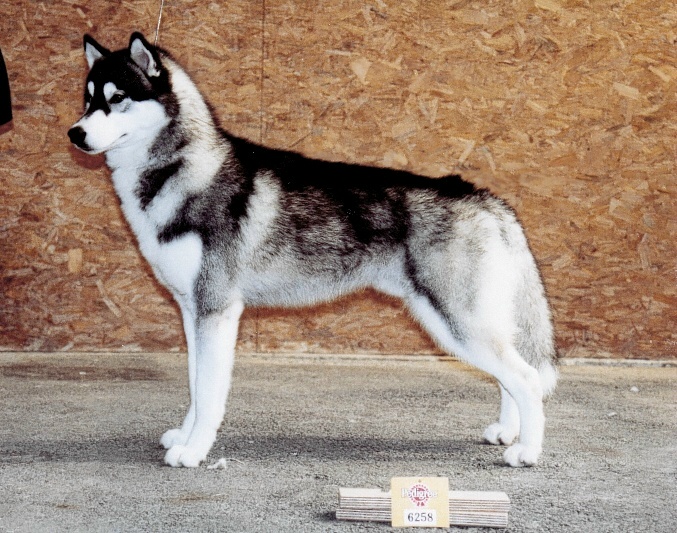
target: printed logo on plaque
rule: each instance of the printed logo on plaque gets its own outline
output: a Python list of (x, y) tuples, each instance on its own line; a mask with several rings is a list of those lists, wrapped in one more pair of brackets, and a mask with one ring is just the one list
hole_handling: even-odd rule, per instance
[(448, 478), (434, 477), (396, 477), (391, 479), (391, 493), (392, 527), (449, 527), (449, 491)]

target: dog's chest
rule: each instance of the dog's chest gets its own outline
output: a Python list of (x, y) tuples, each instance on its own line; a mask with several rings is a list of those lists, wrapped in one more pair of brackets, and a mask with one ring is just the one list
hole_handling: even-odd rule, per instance
[(116, 170), (113, 174), (113, 181), (120, 200), (124, 214), (137, 239), (140, 251), (149, 263), (158, 279), (177, 296), (192, 295), (195, 281), (202, 263), (202, 241), (196, 233), (187, 233), (168, 242), (161, 242), (158, 236), (161, 230), (175, 218), (183, 200), (180, 195), (172, 194), (159, 195), (148, 205), (143, 208), (136, 192), (138, 177)]

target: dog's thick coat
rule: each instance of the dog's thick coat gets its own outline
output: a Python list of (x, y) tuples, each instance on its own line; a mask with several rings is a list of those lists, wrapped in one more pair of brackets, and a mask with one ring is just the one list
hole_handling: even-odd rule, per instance
[(111, 52), (86, 35), (83, 43), (90, 70), (86, 83), (84, 116), (68, 131), (71, 142), (91, 155), (104, 152), (124, 213), (154, 274), (171, 292), (181, 308), (189, 356), (190, 407), (181, 427), (166, 432), (160, 441), (168, 449), (164, 461), (173, 466), (195, 467), (207, 457), (223, 418), (230, 382), (239, 317), (245, 305), (298, 306), (324, 301), (367, 286), (401, 298), (440, 347), (496, 377), (501, 391), (501, 417), (483, 433), (487, 442), (510, 445), (503, 457), (510, 466), (535, 465), (541, 452), (544, 429), (542, 397), (554, 388), (557, 374), (550, 314), (539, 272), (515, 214), (502, 201), (455, 176), (431, 179), (400, 171), (308, 159), (298, 154), (268, 149), (235, 137), (221, 130), (208, 105), (187, 75), (168, 54), (134, 33), (128, 48)]

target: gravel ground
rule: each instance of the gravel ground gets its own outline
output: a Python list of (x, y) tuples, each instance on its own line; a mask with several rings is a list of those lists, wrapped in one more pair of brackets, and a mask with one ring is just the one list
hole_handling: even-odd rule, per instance
[[(482, 430), (498, 415), (498, 390), (492, 382), (456, 362), (433, 359), (238, 356), (225, 423), (206, 465), (194, 470), (164, 467), (158, 439), (165, 430), (179, 424), (187, 404), (184, 362), (179, 355), (36, 355), (0, 353), (0, 532), (186, 531), (341, 532), (390, 530), (387, 524), (336, 521), (338, 487), (388, 487), (391, 476), (417, 475), (448, 476), (451, 490), (499, 490), (508, 493), (512, 503), (507, 531), (674, 532), (677, 518), (677, 367), (562, 366), (559, 388), (546, 405), (547, 433), (541, 465), (518, 470), (502, 466), (502, 448), (481, 443)], [(206, 468), (225, 457), (225, 468)], [(493, 531), (476, 528), (457, 528), (461, 531)]]

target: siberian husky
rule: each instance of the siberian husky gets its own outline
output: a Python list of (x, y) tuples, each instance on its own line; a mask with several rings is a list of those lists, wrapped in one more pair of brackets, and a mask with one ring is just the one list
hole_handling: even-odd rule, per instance
[(434, 180), (402, 171), (310, 159), (296, 153), (268, 149), (222, 131), (211, 109), (185, 71), (163, 50), (151, 45), (140, 33), (133, 33), (128, 48), (112, 52), (85, 35), (84, 52), (89, 68), (85, 89), (85, 113), (67, 132), (72, 143), (87, 154), (104, 153), (123, 212), (157, 278), (171, 291), (181, 310), (188, 349), (190, 406), (181, 426), (166, 432), (160, 442), (167, 450), (164, 461), (171, 466), (196, 467), (207, 457), (224, 415), (231, 377), (239, 318), (245, 306), (309, 306), (367, 286), (401, 298), (414, 316), (442, 349), (494, 376), (502, 394), (499, 420), (484, 431), (488, 443), (510, 445), (503, 454), (506, 464), (516, 467), (536, 464), (541, 453), (544, 430), (543, 398), (553, 390), (557, 381), (556, 358), (550, 312), (539, 270), (514, 212), (502, 201), (454, 175)]

